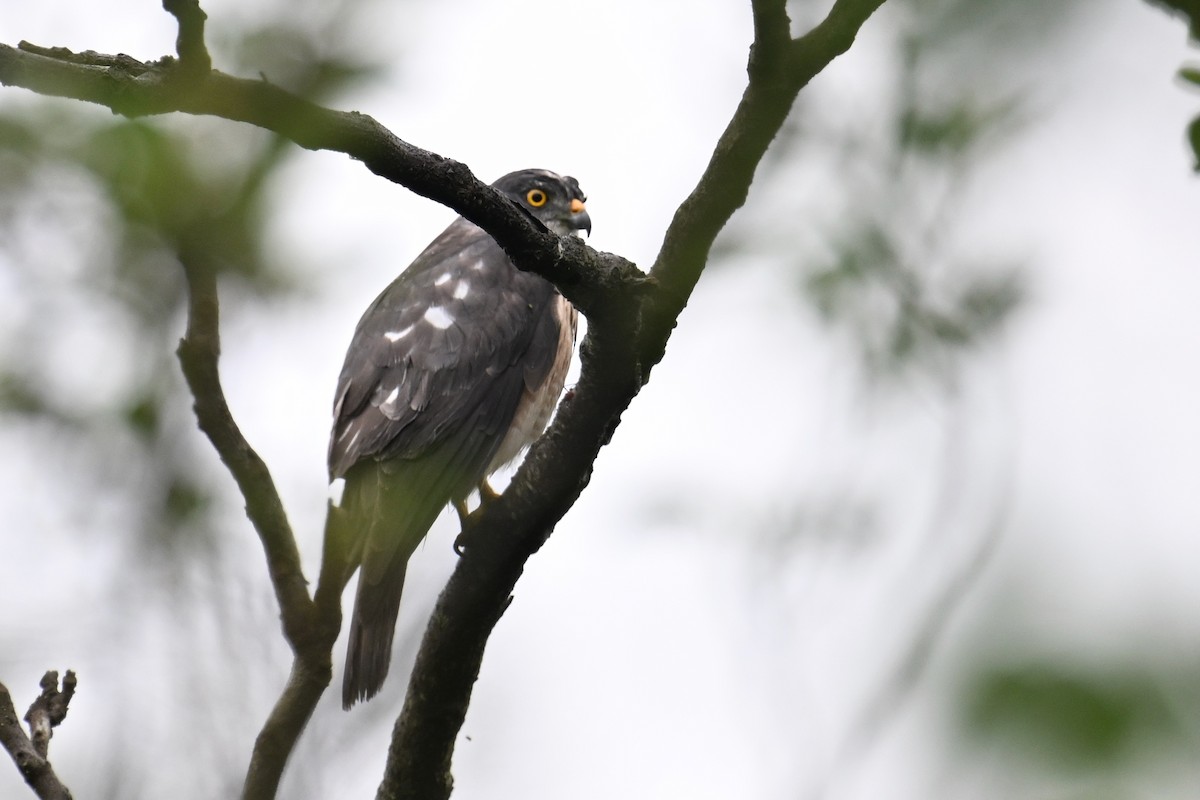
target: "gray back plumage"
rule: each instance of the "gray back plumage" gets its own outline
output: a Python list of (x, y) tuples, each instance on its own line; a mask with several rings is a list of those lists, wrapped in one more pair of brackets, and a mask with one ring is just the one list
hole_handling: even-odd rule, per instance
[(494, 241), (478, 227), (461, 218), (450, 225), (373, 303), (357, 326), (338, 384), (334, 409), (335, 423), (329, 449), (330, 478), (342, 477), (360, 460), (417, 459), (462, 427), (479, 435), (463, 444), (462, 463), (447, 466), (467, 475), (468, 488), (490, 459), (510, 421), (526, 382), (536, 383), (549, 369), (557, 344), (557, 325), (540, 324), (557, 290), (541, 277), (517, 270)]

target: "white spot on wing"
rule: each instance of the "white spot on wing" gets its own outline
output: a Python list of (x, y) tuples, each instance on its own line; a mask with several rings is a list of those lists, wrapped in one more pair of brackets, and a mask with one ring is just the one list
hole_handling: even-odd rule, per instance
[(436, 328), (444, 330), (454, 323), (454, 317), (450, 314), (441, 306), (432, 306), (424, 313), (424, 319), (430, 324)]
[(460, 280), (453, 293), (453, 297), (457, 299), (464, 299), (468, 294), (470, 289), (469, 284), (466, 280)]
[(379, 408), (385, 415), (389, 415), (395, 411), (395, 404), (399, 394), (400, 387), (398, 386), (393, 388), (384, 401), (380, 404)]
[[(344, 450), (348, 451), (353, 447), (361, 432), (361, 429), (356, 426), (353, 429), (353, 434), (344, 447)], [(351, 432), (352, 428), (348, 428), (339, 436), (339, 441), (344, 438)]]
[(440, 286), (451, 280), (452, 276), (450, 272), (444, 272), (435, 280), (434, 285), (436, 286)]
[(414, 329), (414, 325), (410, 325), (401, 330), (385, 332), (384, 337), (393, 343), (406, 336)]
[(486, 265), (483, 259), (478, 259), (472, 268), (477, 271), (483, 271), (486, 269)]

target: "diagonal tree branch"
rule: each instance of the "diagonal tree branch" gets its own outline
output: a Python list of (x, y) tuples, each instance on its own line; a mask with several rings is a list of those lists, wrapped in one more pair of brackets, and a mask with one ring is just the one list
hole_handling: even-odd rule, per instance
[(648, 304), (643, 359), (648, 365), (660, 361), (670, 332), (704, 269), (715, 238), (746, 199), (758, 165), (786, 119), (800, 90), (852, 45), (859, 29), (885, 0), (838, 0), (823, 21), (797, 40), (787, 34), (790, 23), (782, 0), (753, 0), (755, 36), (748, 65), (749, 83), (735, 112), (718, 141), (710, 161), (695, 188), (676, 211), (650, 273), (662, 289)]
[(64, 717), (76, 684), (74, 672), (68, 671), (63, 680), (63, 690), (58, 690), (58, 672), (51, 671), (46, 673), (41, 682), (42, 692), (31, 706), (26, 716), (31, 728), (32, 737), (26, 735), (20, 724), (10, 695), (4, 684), (0, 683), (0, 745), (9, 753), (23, 778), (40, 800), (71, 800), (72, 795), (55, 773), (48, 759), (48, 745), (52, 728), (58, 725)]
[(244, 438), (229, 409), (221, 384), (218, 367), (220, 344), (218, 326), (219, 308), (214, 270), (194, 254), (180, 253), (187, 281), (189, 296), (187, 329), (177, 352), (183, 373), (194, 399), (194, 409), (200, 429), (205, 433), (236, 482), (246, 502), (246, 513), (256, 530), (266, 553), (268, 569), (280, 607), (284, 630), (290, 643), (302, 641), (311, 627), (315, 606), (310, 598), (295, 539), (267, 466)]
[(134, 117), (180, 112), (245, 122), (276, 133), (308, 149), (342, 152), (362, 162), (373, 172), (416, 193), (447, 206), (487, 230), (520, 266), (554, 280), (573, 303), (590, 318), (610, 314), (622, 296), (645, 287), (646, 277), (629, 262), (614, 255), (598, 253), (581, 242), (564, 242), (502, 195), (478, 180), (465, 165), (409, 144), (365, 114), (325, 109), (267, 82), (237, 78), (215, 71), (199, 74), (169, 57), (145, 64), (127, 56), (74, 52), (59, 48), (43, 48), (23, 42), (16, 48), (0, 43), (0, 83), (26, 88), (44, 95), (59, 96), (100, 104), (123, 116)]
[(401, 714), (395, 726), (385, 774), (376, 797), (430, 800), (449, 797), (453, 782), (449, 767), (454, 745), (465, 716), (489, 635), (510, 602), (510, 594), (528, 558), (540, 548), (590, 480), (592, 465), (599, 451), (609, 441), (621, 415), (644, 383), (635, 349), (638, 315), (630, 313), (598, 323), (591, 322), (581, 350), (583, 369), (572, 396), (562, 402), (551, 428), (534, 444), (506, 491), (473, 515), (463, 536), (468, 546), (437, 603), (421, 643)]

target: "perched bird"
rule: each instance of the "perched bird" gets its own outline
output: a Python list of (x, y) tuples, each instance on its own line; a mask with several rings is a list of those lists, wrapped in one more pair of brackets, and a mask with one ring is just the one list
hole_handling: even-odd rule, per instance
[[(351, 625), (343, 687), (344, 708), (376, 695), (386, 678), (408, 559), (447, 503), (462, 509), (471, 490), (492, 494), (485, 478), (512, 460), (544, 431), (561, 393), (574, 347), (578, 312), (545, 278), (518, 270), (494, 240), (480, 228), (460, 216), (371, 304), (357, 325), (337, 385), (328, 458), (330, 480), (345, 479), (340, 504), (331, 504), (328, 524), (349, 532), (361, 570)], [(532, 168), (507, 174), (492, 185), (560, 236), (592, 229), (583, 194), (576, 179)]]

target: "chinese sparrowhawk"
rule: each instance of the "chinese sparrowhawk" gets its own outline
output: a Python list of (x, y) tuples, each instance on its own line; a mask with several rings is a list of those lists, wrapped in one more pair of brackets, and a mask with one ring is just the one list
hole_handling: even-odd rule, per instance
[[(345, 479), (340, 503), (330, 507), (328, 524), (350, 533), (360, 574), (350, 631), (342, 697), (344, 708), (377, 694), (388, 672), (393, 636), (409, 557), (447, 504), (461, 505), (476, 487), (486, 492), (486, 477), (509, 462), (544, 431), (561, 393), (574, 347), (577, 317), (574, 307), (545, 278), (518, 270), (494, 240), (480, 228), (460, 216), (371, 304), (357, 325), (337, 384), (328, 457), (330, 479)], [(592, 228), (578, 181), (543, 170), (523, 170), (502, 177), (492, 185), (559, 236)]]

